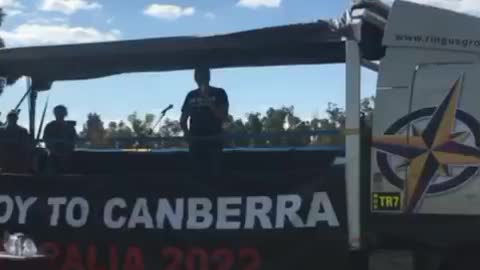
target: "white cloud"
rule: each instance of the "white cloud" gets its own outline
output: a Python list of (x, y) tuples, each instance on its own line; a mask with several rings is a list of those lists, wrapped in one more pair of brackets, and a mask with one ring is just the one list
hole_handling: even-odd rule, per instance
[(191, 16), (195, 14), (195, 8), (193, 7), (182, 7), (174, 5), (151, 4), (144, 10), (144, 14), (153, 17), (166, 20), (175, 20), (185, 16)]
[(5, 39), (7, 47), (12, 47), (38, 45), (62, 44), (77, 43), (84, 43), (100, 41), (110, 41), (117, 40), (121, 34), (119, 30), (114, 30), (103, 32), (94, 28), (82, 27), (72, 27), (67, 24), (57, 25), (33, 24), (29, 23), (20, 25), (11, 31), (0, 30), (0, 36)]
[(18, 0), (0, 0), (0, 8), (2, 8), (5, 14), (9, 17), (11, 17), (23, 14), (24, 13), (21, 9), (25, 8), (24, 7)]
[(205, 18), (210, 19), (212, 20), (216, 18), (216, 15), (214, 13), (210, 12), (207, 12), (204, 14)]
[(4, 12), (8, 15), (6, 16), (11, 17), (24, 14), (24, 12), (22, 10), (18, 9), (5, 9)]
[(110, 32), (118, 37), (121, 36), (121, 31), (118, 29), (112, 29)]
[[(409, 1), (427, 5), (434, 6), (459, 12), (466, 13), (473, 15), (480, 16), (480, 0), (407, 0)], [(391, 0), (387, 0), (384, 2), (390, 3), (394, 2)]]
[(273, 8), (277, 8), (281, 6), (282, 0), (240, 0), (237, 4), (237, 6), (245, 7), (254, 9), (262, 7)]
[(63, 13), (69, 15), (81, 10), (88, 10), (99, 9), (103, 6), (96, 2), (92, 2), (85, 0), (44, 0), (40, 6), (40, 10), (47, 11), (54, 11)]
[(3, 8), (19, 8), (23, 7), (20, 3), (19, 1), (15, 0), (0, 0), (0, 7)]
[(67, 18), (59, 17), (47, 18), (40, 17), (36, 18), (33, 18), (27, 21), (28, 24), (54, 24), (65, 23), (69, 20)]

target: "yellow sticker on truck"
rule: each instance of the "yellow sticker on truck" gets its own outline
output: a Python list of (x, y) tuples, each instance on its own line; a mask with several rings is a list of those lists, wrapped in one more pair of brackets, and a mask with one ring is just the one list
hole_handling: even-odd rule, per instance
[(372, 209), (375, 211), (400, 211), (401, 209), (401, 193), (373, 193), (372, 196)]

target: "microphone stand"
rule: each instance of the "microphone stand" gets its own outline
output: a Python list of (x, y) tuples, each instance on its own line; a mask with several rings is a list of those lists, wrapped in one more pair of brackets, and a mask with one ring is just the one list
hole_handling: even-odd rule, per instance
[(160, 115), (160, 117), (152, 128), (152, 131), (155, 130), (155, 129), (162, 120), (164, 117), (166, 113), (167, 112), (163, 113)]
[(160, 117), (152, 128), (151, 130), (152, 134), (155, 129), (163, 119), (166, 114), (166, 112), (170, 109), (172, 109), (170, 108), (174, 106), (169, 107), (171, 106), (168, 107), (168, 108), (162, 111)]

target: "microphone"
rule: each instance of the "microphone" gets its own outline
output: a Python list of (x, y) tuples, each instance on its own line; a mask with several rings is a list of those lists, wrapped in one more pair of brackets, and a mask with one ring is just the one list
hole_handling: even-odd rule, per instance
[(173, 104), (171, 104), (160, 113), (163, 114), (164, 114), (169, 110), (173, 108)]

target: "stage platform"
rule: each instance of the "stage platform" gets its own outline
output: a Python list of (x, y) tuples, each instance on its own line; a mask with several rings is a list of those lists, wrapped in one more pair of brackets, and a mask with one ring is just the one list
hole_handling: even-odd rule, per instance
[[(187, 149), (145, 150), (128, 150), (106, 149), (99, 150), (83, 149), (78, 149), (74, 156), (74, 165), (71, 173), (86, 174), (113, 174), (136, 173), (144, 174), (157, 173), (167, 173), (184, 172), (190, 170), (190, 158)], [(228, 148), (224, 149), (223, 169), (227, 171), (248, 172), (266, 172), (274, 170), (287, 172), (291, 171), (324, 169), (330, 167), (340, 158), (344, 157), (344, 148), (333, 146), (310, 146), (308, 147), (257, 148)]]

